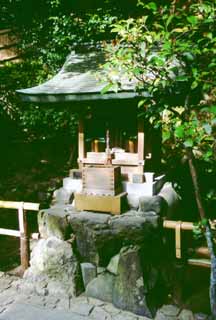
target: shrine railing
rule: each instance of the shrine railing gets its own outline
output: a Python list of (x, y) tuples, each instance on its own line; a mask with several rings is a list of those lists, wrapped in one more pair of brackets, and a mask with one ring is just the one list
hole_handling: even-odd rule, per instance
[(16, 202), (4, 201), (0, 201), (0, 208), (9, 209), (17, 209), (18, 211), (18, 216), (19, 230), (15, 230), (3, 228), (0, 228), (0, 235), (5, 235), (9, 236), (18, 237), (20, 238), (20, 252), (21, 264), (23, 271), (27, 269), (29, 265), (29, 237), (27, 229), (27, 211), (39, 211), (39, 209), (40, 203)]
[[(166, 229), (171, 229), (175, 230), (175, 248), (176, 258), (178, 259), (182, 259), (182, 231), (193, 231), (194, 227), (194, 223), (192, 222), (178, 221), (168, 220), (164, 220), (163, 223), (163, 227)], [(211, 267), (211, 263), (209, 250), (207, 246), (205, 247), (198, 247), (194, 249), (191, 249), (192, 251), (196, 256), (197, 257), (193, 258), (188, 257), (187, 262), (190, 265), (194, 265), (194, 266), (210, 268)], [(216, 226), (216, 222), (214, 219), (214, 223)]]

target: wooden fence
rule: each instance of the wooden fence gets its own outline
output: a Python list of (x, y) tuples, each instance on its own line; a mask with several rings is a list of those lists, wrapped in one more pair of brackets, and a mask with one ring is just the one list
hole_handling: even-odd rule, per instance
[[(182, 256), (182, 246), (181, 248), (182, 242), (182, 231), (192, 231), (194, 228), (194, 223), (190, 222), (178, 221), (168, 220), (164, 220), (163, 223), (163, 227), (166, 229), (174, 229), (175, 231), (175, 242), (176, 258), (181, 260)], [(209, 247), (197, 247), (199, 248), (191, 249), (193, 254), (194, 252), (197, 257), (195, 258), (188, 258), (187, 261), (188, 264), (200, 267), (210, 268), (211, 266), (210, 254), (208, 248)], [(214, 223), (216, 223), (215, 220)]]
[(10, 236), (19, 237), (20, 239), (20, 249), (21, 265), (23, 270), (27, 269), (29, 265), (29, 237), (27, 229), (27, 211), (38, 211), (39, 209), (39, 204), (37, 203), (20, 202), (0, 201), (0, 208), (11, 209), (16, 209), (18, 210), (18, 214), (19, 230), (14, 230), (2, 228), (0, 228), (0, 235), (6, 235)]

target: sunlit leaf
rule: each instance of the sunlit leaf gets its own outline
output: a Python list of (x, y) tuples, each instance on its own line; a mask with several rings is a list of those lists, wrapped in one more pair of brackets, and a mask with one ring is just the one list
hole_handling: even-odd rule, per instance
[(188, 139), (184, 142), (184, 146), (188, 148), (193, 146), (193, 140), (192, 139)]

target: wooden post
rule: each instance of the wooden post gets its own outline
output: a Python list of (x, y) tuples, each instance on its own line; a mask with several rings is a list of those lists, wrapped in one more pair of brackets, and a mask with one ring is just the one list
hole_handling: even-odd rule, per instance
[(94, 142), (94, 152), (99, 152), (99, 140), (95, 139)]
[(145, 148), (144, 141), (145, 137), (144, 130), (144, 120), (140, 118), (138, 120), (138, 139), (137, 143), (138, 143), (137, 149), (138, 155), (138, 159), (140, 166), (140, 174), (142, 174), (144, 170), (144, 146)]
[(176, 258), (180, 259), (182, 258), (181, 249), (181, 221), (178, 221), (176, 225), (175, 232), (175, 238), (176, 254)]
[(130, 153), (134, 153), (134, 141), (130, 140), (128, 142), (128, 149)]
[(78, 131), (78, 159), (79, 167), (81, 170), (82, 166), (82, 162), (85, 156), (85, 148), (84, 131), (84, 125), (83, 116), (80, 116), (79, 120)]
[(20, 203), (20, 206), (18, 210), (19, 227), (20, 231), (20, 249), (21, 265), (23, 270), (25, 270), (28, 268), (29, 264), (29, 251), (30, 253), (29, 244), (29, 240), (27, 230), (27, 218), (26, 213), (24, 210), (24, 203)]

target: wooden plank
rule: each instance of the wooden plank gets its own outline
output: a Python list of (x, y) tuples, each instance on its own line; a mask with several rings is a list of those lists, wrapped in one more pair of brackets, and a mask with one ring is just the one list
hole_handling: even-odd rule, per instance
[(82, 161), (83, 164), (90, 165), (104, 165), (105, 161), (106, 160), (100, 159), (84, 158)]
[(209, 268), (211, 268), (211, 261), (208, 259), (188, 259), (188, 264), (194, 266)]
[(114, 159), (117, 160), (129, 161), (138, 162), (139, 158), (138, 160), (138, 153), (121, 152), (115, 152), (114, 155)]
[(23, 207), (24, 210), (31, 211), (39, 211), (40, 204), (38, 203), (32, 203), (24, 202)]
[(91, 188), (93, 187), (89, 188), (83, 187), (83, 194), (90, 195), (107, 196), (113, 196), (117, 195), (122, 192), (122, 187), (117, 188), (114, 190), (115, 189), (111, 190), (111, 189)]
[(107, 156), (105, 152), (87, 152), (87, 159), (96, 159), (94, 160), (101, 159), (106, 160), (106, 158)]
[[(176, 227), (176, 223), (177, 225), (178, 221), (166, 220), (164, 220), (163, 225), (164, 228), (171, 229), (175, 229)], [(184, 230), (193, 230), (194, 226), (195, 225), (191, 222), (183, 222), (185, 221), (181, 222), (181, 229)]]
[(22, 207), (23, 207), (24, 210), (36, 211), (40, 210), (39, 209), (40, 204), (38, 203), (19, 202), (5, 201), (0, 201), (0, 208), (14, 209), (18, 209)]
[(17, 237), (20, 237), (20, 231), (15, 230), (7, 229), (0, 228), (0, 235), (5, 235)]
[(139, 161), (137, 160), (130, 160), (124, 159), (126, 160), (121, 160), (113, 159), (112, 162), (113, 166), (114, 165), (124, 166), (122, 165), (127, 166), (137, 166), (139, 165)]
[(81, 211), (85, 210), (101, 212), (106, 212), (111, 213), (115, 215), (120, 215), (123, 209), (123, 204), (126, 198), (127, 193), (124, 192), (116, 196), (98, 196), (86, 195), (82, 193), (75, 193), (75, 205), (76, 209)]

